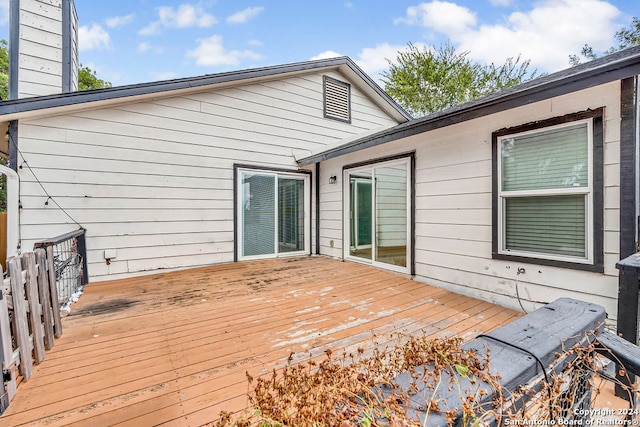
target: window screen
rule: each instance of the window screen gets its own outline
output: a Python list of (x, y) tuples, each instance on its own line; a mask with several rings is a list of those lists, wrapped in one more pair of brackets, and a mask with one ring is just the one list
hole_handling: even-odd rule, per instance
[(531, 256), (538, 254), (554, 256), (587, 259), (587, 234), (589, 218), (590, 174), (589, 159), (589, 122), (583, 122), (573, 125), (565, 126), (504, 138), (500, 142), (501, 174), (500, 178), (502, 222), (502, 252), (507, 253), (514, 251)]

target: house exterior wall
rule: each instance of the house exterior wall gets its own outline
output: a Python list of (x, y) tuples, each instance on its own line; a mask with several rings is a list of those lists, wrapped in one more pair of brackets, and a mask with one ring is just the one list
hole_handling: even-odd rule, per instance
[(17, 77), (17, 98), (62, 93), (63, 60), (62, 55), (63, 36), (62, 32), (62, 0), (20, 0), (19, 4), (20, 8), (18, 12), (19, 20), (17, 39), (18, 60)]
[[(320, 182), (320, 237), (321, 253), (339, 258), (343, 256), (343, 215), (342, 184), (328, 185), (328, 176), (335, 175), (342, 178), (342, 167), (369, 159), (383, 158), (415, 150), (416, 169), (415, 200), (415, 279), (512, 308), (519, 308), (516, 292), (516, 285), (524, 308), (529, 311), (562, 296), (581, 299), (603, 305), (613, 320), (617, 316), (617, 271), (614, 264), (619, 260), (620, 96), (620, 82), (607, 84), (416, 135), (322, 162)], [(492, 259), (492, 133), (501, 129), (604, 106), (604, 229), (603, 233), (604, 273), (598, 273), (527, 263)], [(525, 274), (516, 275), (519, 267), (525, 268)]]
[[(28, 166), (21, 169), (21, 235), (25, 251), (35, 242), (78, 228), (75, 221), (87, 229), (88, 267), (91, 280), (125, 277), (164, 268), (176, 268), (234, 261), (234, 164), (298, 170), (296, 159), (343, 139), (372, 129), (389, 127), (398, 124), (352, 85), (352, 120), (351, 124), (323, 118), (322, 77), (326, 75), (344, 81), (345, 77), (335, 72), (313, 72), (292, 77), (134, 103), (126, 103), (102, 109), (90, 109), (43, 118), (19, 121), (19, 148)], [(103, 255), (106, 249), (116, 249), (117, 255), (108, 266)], [(48, 193), (66, 212), (47, 200)]]

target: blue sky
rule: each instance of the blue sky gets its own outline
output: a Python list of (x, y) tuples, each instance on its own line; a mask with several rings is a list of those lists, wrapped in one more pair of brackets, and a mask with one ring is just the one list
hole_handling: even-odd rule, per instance
[[(75, 0), (80, 23), (80, 61), (96, 71), (100, 77), (119, 85), (192, 76), (342, 55), (350, 56), (375, 79), (409, 42), (418, 45), (440, 45), (448, 40), (480, 62), (502, 64), (506, 58), (520, 55), (531, 60), (533, 67), (545, 73), (569, 67), (568, 56), (576, 52), (586, 43), (601, 51), (613, 45), (615, 32), (631, 23), (633, 16), (640, 17), (640, 0), (433, 0), (424, 2), (401, 0), (325, 0), (321, 1), (239, 0), (157, 0)], [(0, 0), (0, 37), (8, 36), (8, 0)]]

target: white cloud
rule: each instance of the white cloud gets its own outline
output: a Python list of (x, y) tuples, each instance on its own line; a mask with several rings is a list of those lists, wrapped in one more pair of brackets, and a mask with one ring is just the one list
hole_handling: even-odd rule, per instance
[[(550, 72), (569, 67), (568, 58), (570, 54), (577, 54), (585, 43), (597, 50), (605, 50), (611, 46), (614, 34), (620, 25), (615, 21), (621, 16), (621, 12), (609, 2), (602, 0), (542, 0), (534, 3), (532, 9), (512, 13), (499, 23), (476, 25), (475, 12), (448, 2), (436, 0), (429, 3), (422, 3), (407, 9), (407, 16), (394, 22), (420, 26), (442, 34), (452, 40), (459, 50), (470, 52), (471, 57), (481, 62), (503, 64), (506, 58), (515, 57), (520, 54), (523, 59), (530, 59), (533, 68)], [(452, 17), (451, 20), (441, 18), (445, 16)], [(494, 5), (501, 0), (493, 0)]]
[(362, 49), (358, 56), (356, 62), (368, 75), (375, 76), (389, 68), (389, 60), (394, 62), (399, 52), (404, 50), (408, 47), (405, 45), (391, 45), (386, 43), (375, 46), (374, 48), (366, 48)]
[(149, 24), (137, 32), (141, 35), (145, 36), (159, 34), (162, 30), (162, 25), (160, 21), (156, 21)]
[(176, 8), (169, 6), (158, 7), (158, 14), (159, 20), (152, 22), (138, 32), (142, 35), (152, 35), (160, 33), (163, 29), (172, 28), (187, 28), (194, 27), (207, 28), (219, 22), (213, 15), (206, 13), (204, 9), (198, 5), (186, 4), (182, 4)]
[(111, 47), (110, 42), (110, 35), (98, 24), (93, 23), (91, 27), (85, 26), (80, 26), (78, 30), (78, 34), (79, 50), (90, 50), (103, 48), (108, 49)]
[(263, 56), (250, 50), (226, 50), (223, 45), (223, 41), (222, 37), (218, 35), (214, 35), (205, 39), (198, 39), (198, 45), (195, 49), (191, 50), (185, 54), (189, 57), (194, 58), (197, 65), (206, 66), (233, 65), (238, 65), (242, 59), (260, 60)]
[(241, 24), (245, 23), (254, 18), (262, 12), (264, 11), (264, 7), (249, 7), (237, 12), (230, 16), (226, 18), (226, 22), (230, 24)]
[(146, 42), (140, 42), (137, 47), (137, 52), (142, 53), (152, 52), (157, 54), (161, 54), (165, 51), (163, 47), (155, 46), (150, 43)]
[(334, 51), (329, 50), (324, 52), (323, 52), (310, 58), (310, 60), (317, 60), (326, 59), (345, 56), (341, 54)]
[(451, 2), (436, 0), (426, 3), (422, 3), (416, 6), (411, 6), (407, 8), (406, 17), (394, 19), (394, 23), (405, 23), (411, 25), (420, 25), (445, 34), (464, 32), (475, 26), (477, 21), (475, 13), (468, 9)]
[(106, 25), (110, 28), (116, 28), (125, 26), (131, 23), (135, 18), (135, 14), (128, 14), (130, 15), (111, 17), (106, 19), (105, 21)]
[(208, 27), (217, 23), (217, 19), (213, 16), (203, 11), (201, 7), (188, 4), (182, 4), (176, 9), (169, 6), (159, 8), (159, 12), (160, 22), (166, 27), (184, 28), (196, 26), (202, 28)]
[(151, 49), (151, 45), (148, 43), (146, 42), (142, 42), (138, 44), (137, 52), (143, 53), (148, 51)]
[(569, 67), (568, 56), (580, 52), (581, 47), (586, 43), (598, 50), (605, 50), (611, 46), (613, 36), (618, 27), (616, 20), (620, 15), (620, 11), (608, 2), (600, 0), (547, 0), (537, 4), (535, 8), (527, 12), (518, 12), (510, 15), (506, 24), (481, 26), (479, 29), (450, 37), (464, 50), (469, 52), (474, 58), (486, 62), (503, 63), (506, 58), (521, 54), (523, 59), (530, 59), (533, 67), (546, 71), (555, 71)]

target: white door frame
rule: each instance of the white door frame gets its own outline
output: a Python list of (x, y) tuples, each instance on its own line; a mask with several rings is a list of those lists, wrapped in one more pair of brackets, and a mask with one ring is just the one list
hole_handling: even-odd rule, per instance
[[(311, 218), (310, 211), (311, 199), (310, 174), (292, 171), (273, 170), (249, 167), (238, 167), (236, 171), (237, 176), (236, 201), (237, 216), (236, 221), (236, 232), (237, 252), (236, 256), (239, 261), (294, 256), (298, 256), (311, 253)], [(242, 179), (242, 174), (246, 172), (265, 175), (271, 175), (275, 177), (275, 183), (274, 206), (275, 212), (274, 219), (275, 223), (274, 242), (274, 252), (269, 254), (245, 256), (242, 255), (244, 251), (243, 224), (243, 211), (244, 203)], [(304, 250), (288, 252), (280, 252), (278, 249), (278, 242), (279, 238), (278, 233), (278, 187), (277, 183), (279, 177), (301, 179), (304, 183), (304, 199), (303, 203), (304, 209)]]
[[(403, 273), (411, 273), (411, 267), (413, 262), (412, 257), (411, 235), (412, 229), (412, 216), (411, 212), (412, 206), (412, 175), (413, 172), (411, 167), (412, 163), (411, 157), (404, 157), (396, 159), (374, 163), (369, 163), (365, 165), (344, 169), (343, 176), (343, 259), (369, 264), (381, 268), (395, 271)], [(403, 267), (376, 261), (377, 234), (376, 231), (376, 200), (375, 169), (387, 166), (399, 165), (397, 164), (406, 164), (406, 192), (407, 196), (406, 201), (406, 265)], [(364, 258), (350, 255), (351, 237), (350, 205), (351, 201), (350, 192), (350, 174), (370, 170), (372, 179), (372, 227), (371, 234), (372, 246), (371, 260)]]

